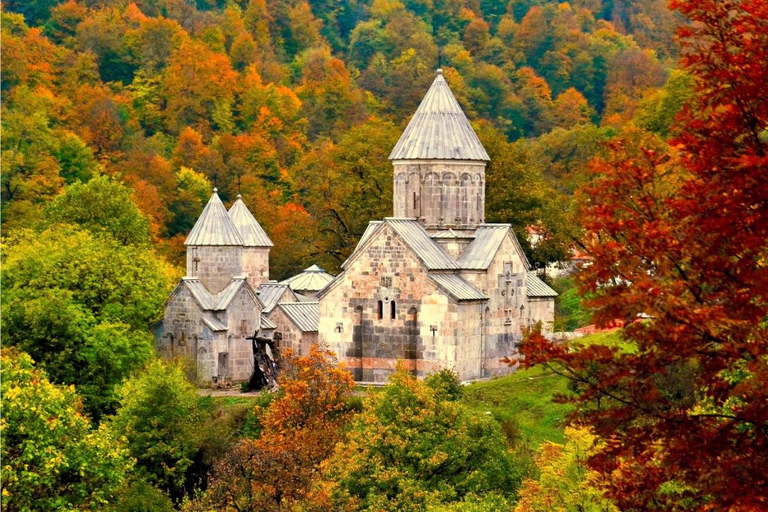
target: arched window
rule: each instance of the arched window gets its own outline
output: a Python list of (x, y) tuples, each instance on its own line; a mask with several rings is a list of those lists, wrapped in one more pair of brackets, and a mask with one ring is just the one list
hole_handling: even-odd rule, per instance
[(378, 302), (378, 319), (383, 319), (383, 303), (380, 299)]
[(390, 315), (392, 320), (396, 319), (396, 305), (395, 301), (391, 301), (390, 304)]

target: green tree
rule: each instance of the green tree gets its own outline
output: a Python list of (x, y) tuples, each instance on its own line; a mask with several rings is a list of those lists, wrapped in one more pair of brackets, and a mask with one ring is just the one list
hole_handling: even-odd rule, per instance
[(117, 412), (111, 420), (110, 427), (116, 436), (126, 437), (129, 452), (137, 461), (137, 474), (144, 480), (167, 492), (176, 500), (180, 499), (198, 484), (197, 478), (202, 478), (207, 470), (203, 462), (203, 451), (205, 446), (217, 437), (224, 442), (213, 420), (213, 408), (210, 398), (199, 396), (196, 387), (187, 380), (184, 369), (180, 364), (154, 360), (144, 370), (125, 381), (119, 390), (120, 404)]
[(77, 384), (82, 393), (88, 412), (97, 417), (113, 410), (115, 385), (150, 356), (152, 351), (152, 336), (148, 331), (149, 324), (158, 317), (173, 278), (169, 269), (144, 248), (123, 245), (113, 239), (96, 237), (86, 232), (59, 225), (41, 233), (26, 233), (8, 241), (4, 248), (2, 276), (2, 324), (5, 344), (19, 347), (32, 355), (47, 372), (53, 381), (60, 384)]
[(522, 478), (505, 446), (500, 427), (492, 418), (473, 415), (456, 402), (442, 400), (434, 390), (399, 367), (382, 392), (368, 395), (363, 412), (354, 420), (347, 440), (338, 444), (334, 454), (325, 466), (325, 477), (330, 483), (327, 488), (336, 509), (347, 507), (358, 510), (387, 510), (410, 511), (425, 510), (428, 505), (459, 501), (470, 493), (483, 494), (493, 490), (510, 495), (514, 494)]
[(73, 386), (59, 386), (50, 382), (44, 371), (36, 368), (31, 357), (15, 348), (3, 348), (2, 353), (2, 416), (0, 420), (2, 465), (2, 493), (3, 509), (10, 512), (23, 511), (95, 511), (107, 509), (127, 482), (134, 463), (120, 442), (105, 428), (93, 429)]
[(106, 233), (121, 244), (146, 245), (150, 242), (149, 222), (140, 211), (132, 199), (130, 189), (106, 176), (99, 176), (84, 184), (79, 182), (66, 187), (65, 192), (57, 197), (45, 210), (45, 219), (48, 224), (68, 224), (77, 225), (97, 236)]

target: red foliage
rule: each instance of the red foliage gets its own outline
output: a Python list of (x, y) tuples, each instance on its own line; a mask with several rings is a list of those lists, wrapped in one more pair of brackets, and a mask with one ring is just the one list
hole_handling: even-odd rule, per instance
[[(594, 261), (580, 276), (582, 291), (592, 293), (598, 324), (620, 317), (627, 322), (622, 332), (632, 349), (555, 344), (532, 332), (522, 347), (526, 366), (544, 364), (574, 379), (575, 401), (582, 404), (575, 416), (593, 427), (607, 443), (589, 463), (609, 480), (608, 492), (622, 510), (768, 510), (768, 234), (768, 145), (765, 134), (768, 118), (765, 88), (768, 81), (768, 1), (672, 0), (672, 5), (690, 20), (679, 32), (684, 65), (697, 81), (697, 97), (693, 105), (679, 116), (679, 135), (669, 150), (659, 141), (631, 133), (613, 144), (610, 158), (593, 163), (600, 177), (582, 192), (586, 200), (583, 213), (586, 230), (593, 235), (586, 245)], [(646, 321), (634, 322), (639, 315), (647, 315)]]

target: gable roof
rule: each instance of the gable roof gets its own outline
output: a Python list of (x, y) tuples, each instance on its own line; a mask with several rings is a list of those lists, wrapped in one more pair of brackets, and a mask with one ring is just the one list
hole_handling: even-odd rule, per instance
[(421, 223), (414, 219), (397, 219), (389, 218), (385, 220), (385, 224), (390, 225), (399, 237), (413, 250), (416, 255), (425, 265), (430, 270), (458, 269), (459, 267), (455, 261), (450, 257), (440, 245), (430, 238), (429, 234), (424, 228)]
[(185, 245), (190, 246), (243, 246), (243, 241), (238, 230), (230, 218), (228, 213), (217, 193), (217, 189), (214, 187), (214, 191), (209, 201), (185, 241)]
[(264, 307), (263, 313), (268, 315), (281, 300), (285, 292), (288, 291), (293, 296), (295, 300), (298, 300), (293, 292), (288, 285), (274, 282), (260, 284), (257, 292), (259, 300), (260, 300)]
[(218, 320), (212, 317), (202, 316), (202, 322), (213, 332), (227, 331), (227, 326)]
[(324, 288), (327, 284), (333, 280), (333, 276), (329, 274), (323, 269), (317, 265), (313, 265), (303, 270), (305, 271), (296, 275), (281, 282), (281, 284), (288, 284), (292, 290), (313, 291), (318, 291)]
[(529, 271), (527, 275), (527, 297), (557, 297), (558, 293), (537, 276), (534, 271)]
[(470, 301), (487, 300), (489, 297), (472, 285), (459, 275), (453, 274), (430, 274), (427, 275), (433, 281), (444, 291), (448, 293), (451, 297), (458, 301)]
[(471, 270), (487, 270), (503, 242), (506, 236), (511, 236), (527, 270), (530, 266), (525, 254), (509, 224), (485, 224), (478, 227), (475, 232), (475, 238), (463, 252), (457, 261), (462, 269)]
[(243, 241), (243, 246), (256, 247), (270, 247), (274, 245), (268, 236), (242, 200), (242, 196), (238, 194), (237, 199), (228, 212), (229, 216), (239, 233)]
[(447, 159), (456, 160), (490, 161), (489, 157), (444, 78), (441, 69), (438, 69), (436, 77), (397, 143), (389, 156), (390, 160)]
[(275, 329), (278, 327), (267, 317), (262, 315), (261, 318), (261, 329), (266, 329), (268, 330)]
[(281, 303), (277, 305), (293, 323), (303, 332), (317, 332), (319, 323), (319, 302), (315, 301), (311, 302)]
[(428, 270), (455, 270), (461, 268), (440, 245), (430, 238), (429, 234), (417, 219), (403, 218), (386, 218), (382, 221), (371, 221), (353, 252), (341, 266), (343, 270), (347, 264), (380, 229), (386, 225), (391, 227), (394, 232), (414, 253), (417, 258), (425, 265)]
[(214, 295), (207, 289), (197, 277), (183, 277), (168, 299), (169, 302), (181, 287), (185, 287), (191, 294), (202, 310), (207, 311), (219, 311), (226, 310), (232, 300), (244, 286), (248, 293), (256, 303), (260, 303), (259, 298), (247, 282), (247, 278), (243, 276), (241, 277), (234, 277), (226, 287), (218, 294)]

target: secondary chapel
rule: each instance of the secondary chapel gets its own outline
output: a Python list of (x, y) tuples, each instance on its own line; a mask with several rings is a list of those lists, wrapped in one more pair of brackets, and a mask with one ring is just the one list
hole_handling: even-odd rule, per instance
[(215, 191), (185, 242), (187, 253), (186, 277), (182, 278), (166, 303), (163, 319), (156, 332), (157, 351), (170, 356), (185, 356), (196, 360), (200, 380), (224, 379), (247, 380), (253, 371), (253, 336), (273, 338), (278, 346), (306, 354), (313, 343), (320, 343), (337, 354), (358, 381), (384, 382), (400, 361), (419, 377), (441, 368), (453, 368), (463, 380), (474, 380), (512, 371), (499, 360), (515, 353), (522, 327), (541, 321), (547, 330), (553, 324), (555, 292), (534, 274), (510, 225), (485, 223), (485, 168), (490, 159), (440, 71), (390, 155), (394, 173), (394, 216), (371, 222), (337, 276), (331, 276), (315, 265), (281, 283), (269, 280), (269, 249), (273, 244), (239, 196), (228, 212)]

